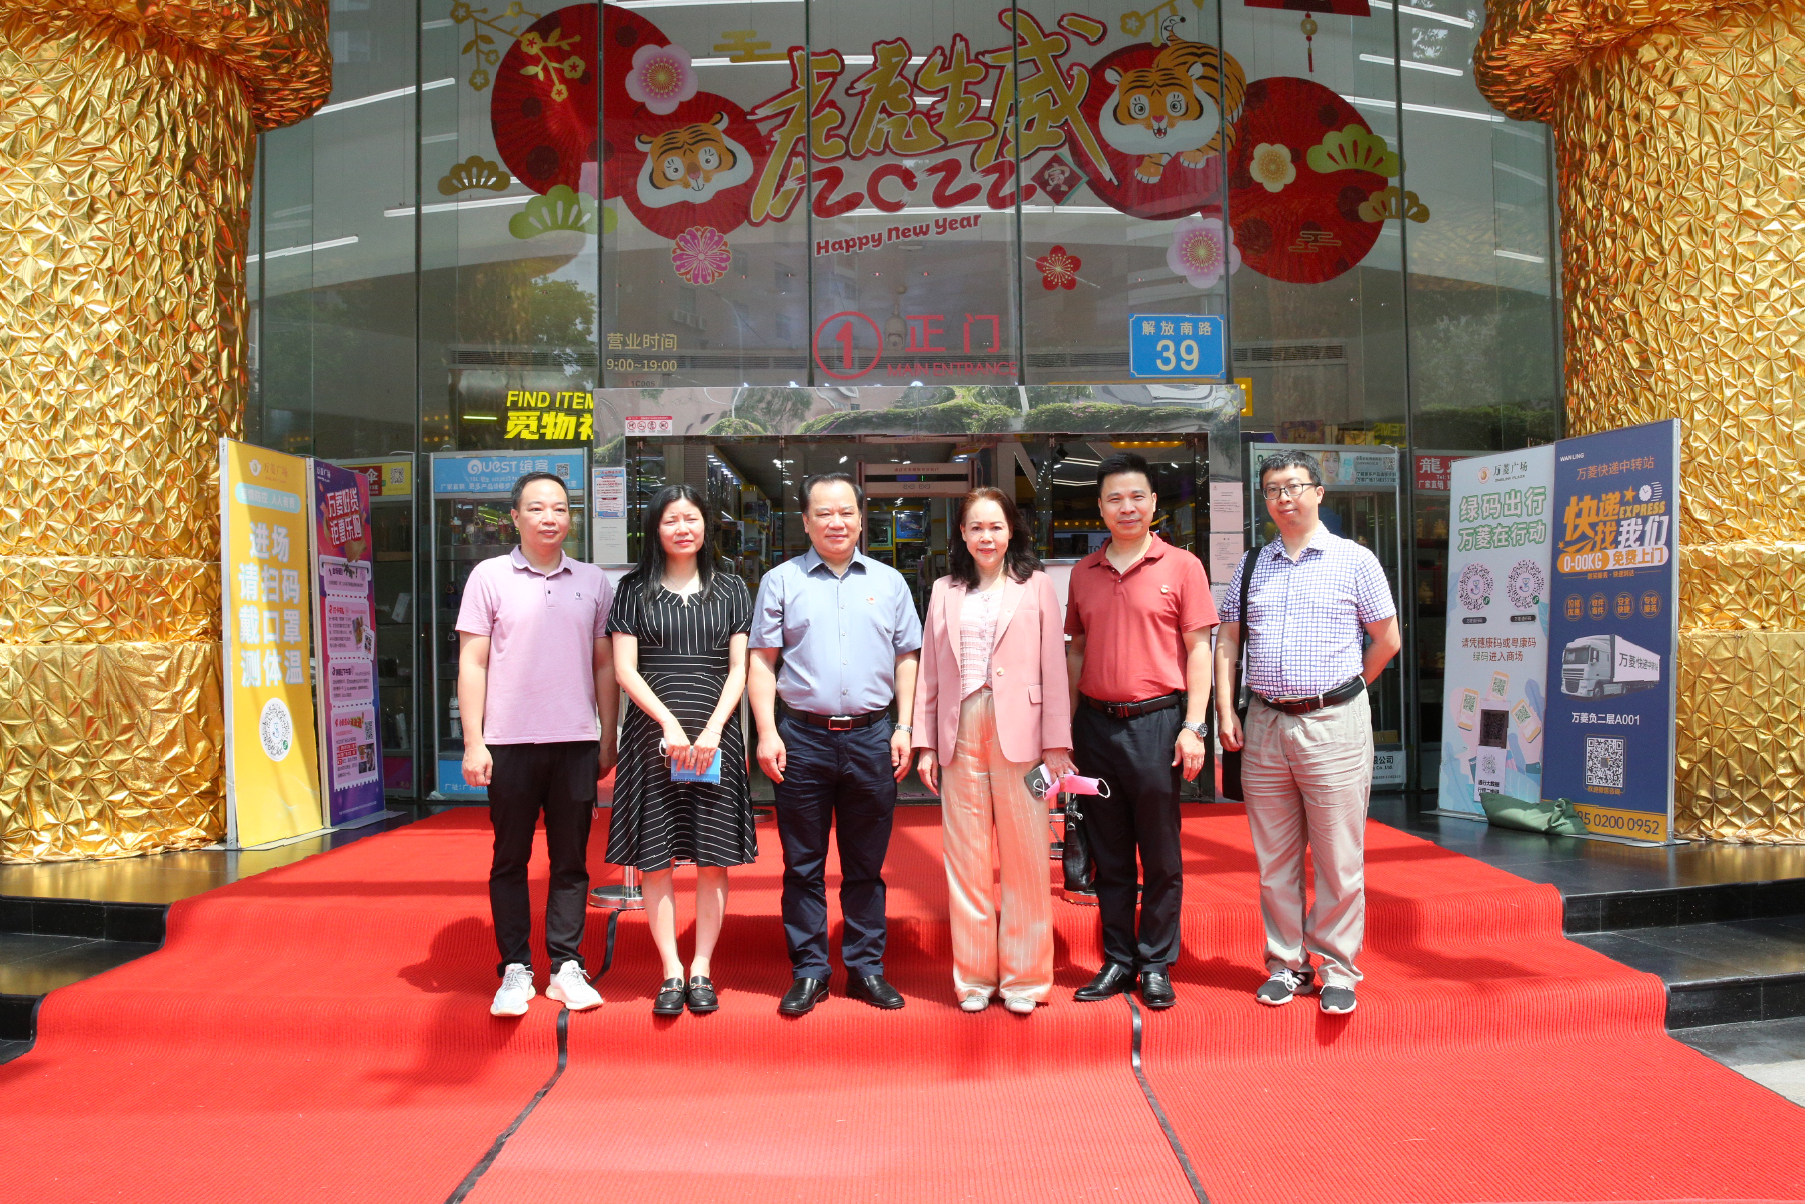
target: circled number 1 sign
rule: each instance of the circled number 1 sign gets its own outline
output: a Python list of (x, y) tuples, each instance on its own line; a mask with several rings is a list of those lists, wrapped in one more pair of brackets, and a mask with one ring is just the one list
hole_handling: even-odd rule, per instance
[(1139, 378), (1170, 379), (1223, 379), (1226, 367), (1226, 324), (1221, 316), (1188, 314), (1136, 314), (1129, 317), (1129, 336), (1132, 376)]
[[(855, 311), (842, 311), (828, 317), (817, 325), (814, 335), (814, 360), (821, 371), (831, 378), (847, 381), (860, 379), (876, 369), (881, 359), (883, 347), (883, 335), (876, 323), (865, 314)], [(868, 349), (858, 347), (858, 334), (863, 329), (869, 330), (873, 346)]]

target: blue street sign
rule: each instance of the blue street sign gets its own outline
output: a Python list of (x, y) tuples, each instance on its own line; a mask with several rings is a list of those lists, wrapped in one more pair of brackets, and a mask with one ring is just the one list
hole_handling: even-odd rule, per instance
[(1131, 375), (1137, 378), (1222, 380), (1226, 374), (1226, 323), (1221, 316), (1188, 314), (1136, 314), (1129, 317), (1129, 339), (1131, 358)]

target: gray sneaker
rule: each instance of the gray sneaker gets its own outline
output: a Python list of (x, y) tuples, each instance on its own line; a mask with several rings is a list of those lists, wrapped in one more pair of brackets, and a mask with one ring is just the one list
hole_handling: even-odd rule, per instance
[(1326, 985), (1321, 989), (1320, 1006), (1322, 1012), (1330, 1014), (1342, 1014), (1351, 1013), (1356, 1008), (1356, 999), (1354, 990), (1348, 987)]
[(1257, 1001), (1270, 1006), (1280, 1006), (1286, 1004), (1296, 995), (1309, 993), (1314, 984), (1314, 974), (1310, 968), (1306, 967), (1298, 971), (1282, 968), (1275, 972), (1256, 992)]

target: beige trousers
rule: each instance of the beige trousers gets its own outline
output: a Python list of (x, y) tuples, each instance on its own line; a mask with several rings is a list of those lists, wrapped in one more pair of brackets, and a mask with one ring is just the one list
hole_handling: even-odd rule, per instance
[[(1363, 977), (1355, 964), (1364, 936), (1364, 839), (1374, 754), (1369, 698), (1365, 692), (1349, 702), (1302, 715), (1286, 715), (1254, 699), (1246, 719), (1242, 779), (1253, 846), (1258, 863), (1268, 971), (1303, 968), (1312, 954), (1320, 959), (1323, 984), (1350, 988)], [(1315, 900), (1305, 916), (1305, 845), (1314, 862)]]
[[(948, 879), (955, 990), (960, 999), (975, 995), (1046, 1001), (1052, 989), (1053, 972), (1048, 806), (1028, 790), (1025, 780), (1036, 764), (1007, 761), (997, 736), (992, 692), (987, 688), (976, 691), (962, 702), (954, 752), (942, 765), (943, 846)], [(1000, 862), (1000, 900), (995, 867)]]

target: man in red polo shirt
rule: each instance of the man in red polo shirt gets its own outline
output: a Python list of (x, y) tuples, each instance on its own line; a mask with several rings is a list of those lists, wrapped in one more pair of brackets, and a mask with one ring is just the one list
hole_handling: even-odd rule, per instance
[[(1168, 969), (1178, 958), (1183, 876), (1179, 805), (1180, 779), (1194, 780), (1206, 762), (1205, 726), (1211, 687), (1210, 629), (1219, 623), (1202, 564), (1195, 555), (1164, 542), (1150, 529), (1158, 504), (1145, 458), (1121, 452), (1099, 466), (1100, 509), (1111, 541), (1073, 568), (1066, 621), (1069, 678), (1074, 685), (1073, 728), (1075, 762), (1083, 774), (1106, 780), (1112, 794), (1088, 801), (1085, 814), (1094, 857), (1105, 961), (1099, 973), (1074, 995), (1080, 1001), (1102, 1000), (1140, 986), (1142, 1000), (1152, 1010), (1175, 1004)], [(1136, 924), (1137, 851), (1141, 872), (1139, 928)]]

